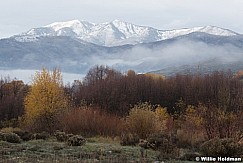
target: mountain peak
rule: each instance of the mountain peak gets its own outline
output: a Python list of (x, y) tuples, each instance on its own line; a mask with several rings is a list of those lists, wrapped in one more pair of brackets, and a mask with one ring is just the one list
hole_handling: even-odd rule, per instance
[(75, 31), (76, 31), (75, 34), (78, 31), (84, 32), (85, 31), (84, 28), (86, 29), (89, 28), (95, 24), (91, 23), (90, 23), (86, 21), (80, 21), (75, 19), (75, 20), (68, 21), (64, 22), (57, 22), (50, 24), (46, 26), (43, 27), (48, 27), (54, 29), (56, 31), (60, 30), (64, 28), (70, 28)]
[(56, 31), (62, 28), (69, 27), (71, 27), (75, 25), (81, 24), (82, 23), (78, 20), (70, 20), (72, 21), (60, 22), (55, 22), (45, 26), (43, 27), (51, 27), (52, 28)]

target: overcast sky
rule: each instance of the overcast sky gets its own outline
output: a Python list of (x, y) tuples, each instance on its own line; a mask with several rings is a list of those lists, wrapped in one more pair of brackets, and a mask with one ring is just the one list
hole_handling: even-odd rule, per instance
[(66, 21), (75, 19), (84, 20), (95, 23), (109, 22), (115, 19), (119, 19), (125, 21), (139, 25), (149, 26), (160, 29), (173, 29), (193, 27), (212, 25), (230, 29), (236, 32), (243, 34), (243, 0), (7, 0), (5, 1), (1, 1), (0, 8), (0, 38), (7, 37), (24, 32), (34, 27), (39, 27), (58, 21)]

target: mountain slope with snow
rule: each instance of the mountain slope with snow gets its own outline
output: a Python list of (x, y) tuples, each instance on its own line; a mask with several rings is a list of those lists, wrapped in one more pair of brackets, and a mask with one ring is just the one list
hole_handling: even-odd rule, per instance
[(177, 73), (186, 73), (190, 72), (194, 73), (199, 71), (203, 73), (209, 73), (216, 70), (218, 71), (231, 69), (234, 73), (243, 69), (243, 35), (234, 32), (229, 30), (213, 26), (209, 26), (174, 30), (159, 30), (149, 27), (139, 26), (117, 20), (107, 23), (97, 24), (76, 20), (65, 22), (58, 22), (38, 28), (34, 28), (22, 34), (3, 39), (0, 39), (0, 71), (0, 77), (2, 72), (20, 70), (37, 70), (43, 67), (51, 68), (56, 67), (61, 68), (62, 72), (74, 74), (86, 74), (89, 69), (95, 65), (107, 65), (123, 72), (125, 72), (130, 69), (134, 70), (139, 73), (144, 73), (148, 72), (161, 73), (167, 76), (173, 75)]
[[(143, 73), (158, 70), (166, 75), (172, 74), (178, 70), (186, 70), (190, 68), (194, 70), (197, 65), (202, 65), (203, 67), (212, 67), (211, 70), (219, 70), (222, 68), (227, 69), (238, 70), (243, 69), (243, 40), (243, 35), (231, 36), (220, 36), (212, 35), (201, 32), (194, 32), (189, 34), (180, 36), (170, 39), (149, 43), (146, 43), (134, 45), (128, 45), (109, 47), (101, 46), (83, 41), (77, 38), (62, 36), (37, 37), (36, 41), (26, 42), (17, 41), (15, 37), (0, 40), (0, 69), (24, 69), (33, 70), (40, 69), (42, 66), (50, 68), (55, 67), (60, 67), (64, 73), (80, 73), (85, 74), (93, 65), (106, 65), (125, 71), (132, 69), (138, 72)], [(216, 62), (209, 62), (213, 60), (217, 60), (217, 66), (215, 66)], [(205, 72), (209, 72), (208, 69), (204, 68)], [(210, 63), (208, 64), (200, 64), (202, 63)]]
[(27, 42), (36, 41), (39, 37), (62, 36), (67, 36), (80, 39), (81, 40), (99, 45), (106, 46), (118, 46), (128, 44), (148, 43), (153, 42), (174, 38), (180, 36), (186, 35), (195, 32), (201, 32), (213, 35), (220, 36), (234, 36), (239, 35), (233, 31), (213, 26), (198, 27), (194, 28), (190, 28), (171, 30), (160, 30), (150, 27), (140, 26), (129, 23), (123, 21), (117, 20), (107, 23), (102, 23), (98, 24), (92, 23), (86, 21), (72, 20), (73, 21), (61, 22), (56, 22), (46, 26), (38, 28), (34, 28), (26, 32), (13, 37), (20, 42)]

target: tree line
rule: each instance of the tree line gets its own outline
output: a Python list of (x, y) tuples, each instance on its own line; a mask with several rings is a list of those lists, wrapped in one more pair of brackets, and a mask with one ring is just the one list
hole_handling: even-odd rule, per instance
[[(87, 74), (83, 80), (76, 80), (71, 84), (63, 85), (61, 71), (57, 69), (50, 71), (44, 68), (40, 71), (36, 73), (30, 85), (26, 85), (22, 81), (12, 80), (5, 78), (0, 80), (0, 130), (6, 130), (19, 131), (26, 134), (37, 133), (48, 133), (54, 135), (59, 132), (69, 134), (81, 134), (86, 137), (96, 136), (115, 137), (119, 137), (121, 145), (139, 145), (145, 149), (150, 148), (160, 151), (161, 157), (165, 154), (171, 158), (178, 154), (178, 150), (182, 148), (191, 149), (194, 151), (199, 151), (208, 156), (216, 155), (214, 156), (235, 156), (242, 153), (243, 121), (243, 86), (241, 73), (235, 74), (230, 71), (226, 72), (216, 72), (209, 74), (178, 74), (175, 76), (167, 77), (157, 74), (138, 74), (133, 70), (123, 73), (106, 66), (95, 66), (89, 70)], [(240, 151), (235, 153), (231, 151)]]
[[(123, 73), (106, 66), (95, 66), (89, 70), (83, 81), (78, 80), (68, 85), (60, 86), (67, 98), (68, 104), (64, 103), (70, 108), (76, 108), (84, 106), (92, 106), (98, 108), (102, 111), (122, 117), (127, 116), (131, 108), (139, 102), (148, 102), (152, 105), (159, 105), (166, 108), (168, 113), (176, 119), (186, 113), (186, 109), (189, 105), (197, 107), (203, 107), (210, 111), (216, 110), (220, 110), (225, 113), (230, 113), (237, 114), (238, 112), (242, 112), (243, 100), (243, 83), (231, 72), (215, 72), (211, 74), (189, 74), (185, 75), (179, 74), (175, 76), (165, 78), (164, 76), (156, 74), (138, 74), (131, 70), (126, 73)], [(5, 79), (0, 79), (0, 117), (1, 121), (16, 119), (24, 114), (24, 108), (25, 98), (33, 86), (34, 85), (27, 85), (20, 81)], [(37, 95), (36, 101), (40, 100)], [(37, 92), (36, 95), (41, 94)]]
[[(130, 108), (139, 102), (149, 102), (154, 105), (157, 104), (167, 108), (168, 112), (172, 114), (183, 112), (183, 107), (190, 105), (197, 106), (202, 103), (206, 106), (212, 106), (231, 112), (242, 111), (243, 102), (243, 83), (231, 72), (215, 72), (211, 74), (191, 74), (183, 75), (179, 74), (175, 76), (166, 78), (157, 74), (137, 74), (131, 70), (124, 74), (108, 67), (102, 66), (97, 66), (91, 69), (90, 69), (83, 81), (78, 81), (69, 86), (64, 87), (71, 98), (74, 105), (79, 106), (84, 102), (88, 104), (97, 106), (106, 111), (117, 114), (122, 116), (127, 114)], [(181, 106), (177, 105), (182, 102)]]

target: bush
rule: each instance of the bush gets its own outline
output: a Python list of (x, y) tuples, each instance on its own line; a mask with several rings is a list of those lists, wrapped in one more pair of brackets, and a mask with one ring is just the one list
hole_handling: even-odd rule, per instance
[(66, 132), (62, 132), (58, 131), (55, 133), (55, 136), (57, 140), (57, 141), (62, 142), (63, 142), (67, 141), (68, 137), (65, 133)]
[(149, 147), (154, 150), (158, 150), (163, 148), (167, 148), (168, 147), (169, 149), (169, 145), (173, 144), (170, 141), (170, 140), (169, 136), (161, 133), (157, 133), (159, 134), (154, 134), (150, 137), (147, 140), (149, 144)]
[(32, 139), (33, 138), (33, 134), (30, 133), (30, 132), (19, 130), (14, 131), (12, 132), (16, 134), (24, 141), (28, 141)]
[(67, 139), (75, 135), (71, 134), (67, 134), (66, 137), (67, 135)]
[(33, 136), (33, 134), (29, 132), (25, 131), (23, 134), (23, 135), (20, 136), (22, 140), (27, 141), (31, 140)]
[(123, 146), (134, 146), (138, 144), (139, 142), (139, 137), (137, 135), (129, 134), (125, 134), (121, 136), (121, 140), (120, 144)]
[(144, 103), (140, 103), (136, 105), (131, 109), (127, 118), (126, 119), (127, 125), (129, 132), (135, 135), (138, 135), (140, 139), (145, 139), (151, 134), (159, 132), (161, 129), (161, 124), (159, 118), (153, 110), (154, 106), (146, 102)]
[(96, 135), (103, 136), (120, 136), (122, 131), (122, 129), (124, 122), (121, 118), (104, 112), (96, 108), (86, 107), (81, 107), (83, 108), (74, 109), (69, 112), (64, 116), (62, 120), (64, 128), (62, 129), (67, 133), (79, 134), (81, 133), (86, 136), (98, 136)]
[(86, 142), (85, 138), (81, 137), (83, 136), (77, 135), (75, 135), (69, 138), (68, 139), (68, 145), (71, 146), (81, 146), (85, 144)]
[(16, 134), (14, 133), (4, 133), (4, 140), (11, 143), (20, 143), (21, 141), (20, 137)]
[(175, 143), (173, 143), (172, 139), (173, 138), (168, 135), (161, 133), (158, 133), (154, 134), (147, 139), (147, 142), (148, 148), (159, 151), (159, 153), (158, 157), (160, 160), (169, 159), (175, 158), (179, 156), (178, 149)]
[(191, 129), (193, 126), (187, 128), (183, 123), (181, 129), (177, 130), (177, 132), (176, 136), (177, 140), (176, 143), (178, 148), (190, 149), (199, 150), (200, 147), (205, 140), (204, 134), (205, 133), (199, 132), (203, 130), (201, 129), (202, 130), (197, 129), (197, 131), (195, 128)]
[(206, 156), (219, 157), (217, 156), (226, 157), (232, 157), (241, 155), (243, 151), (241, 146), (236, 142), (232, 139), (226, 138), (223, 139), (215, 138), (208, 141), (207, 141), (201, 145), (200, 150), (203, 155)]

